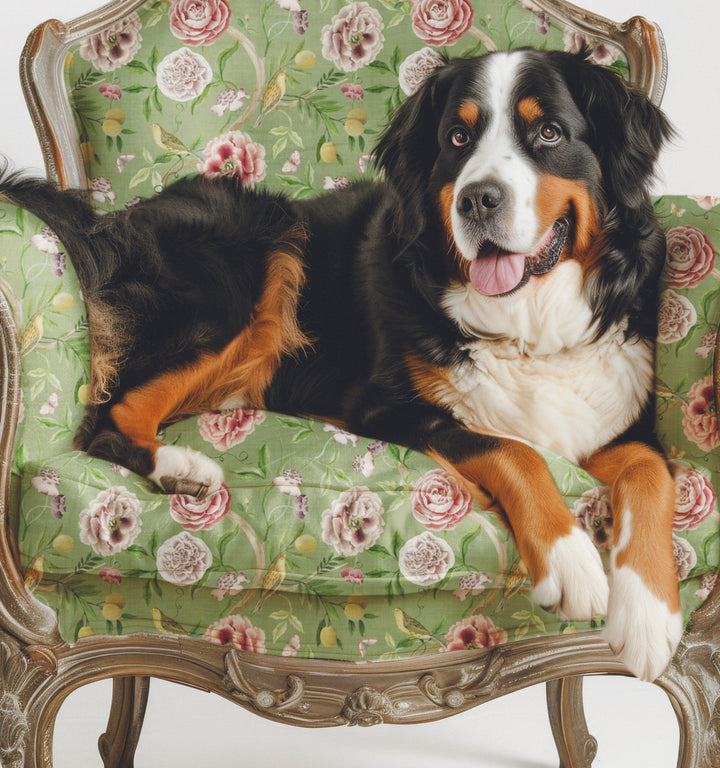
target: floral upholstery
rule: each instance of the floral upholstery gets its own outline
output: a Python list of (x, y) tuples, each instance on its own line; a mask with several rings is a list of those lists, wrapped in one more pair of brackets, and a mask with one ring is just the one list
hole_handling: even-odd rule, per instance
[[(16, 441), (12, 490), (19, 512), (13, 523), (28, 587), (57, 612), (61, 633), (70, 643), (90, 634), (149, 632), (193, 635), (263, 653), (352, 660), (389, 659), (598, 628), (603, 620), (570, 624), (532, 602), (526, 572), (500, 518), (475, 506), (467, 492), (429, 458), (402, 447), (352, 435), (319, 421), (243, 409), (203, 415), (166, 429), (163, 440), (200, 449), (222, 464), (227, 485), (207, 501), (160, 494), (149, 482), (118, 467), (72, 451), (72, 438), (83, 412), (89, 371), (87, 320), (73, 269), (56, 237), (35, 217), (6, 203), (0, 205), (0, 289), (9, 302), (21, 336), (23, 411)], [(435, 3), (354, 2), (349, 4), (287, 0), (228, 4), (227, 0), (206, 0), (204, 17), (193, 16), (199, 4), (150, 0), (113, 29), (80, 42), (66, 57), (66, 79), (95, 201), (103, 209), (120, 208), (190, 171), (238, 173), (247, 184), (265, 185), (300, 196), (335, 187), (368, 170), (368, 152), (388, 113), (415, 87), (424, 67), (445, 48), (455, 56), (526, 44), (559, 48), (577, 46), (577, 36), (534, 10), (532, 2), (487, 1), (481, 13), (466, 0)], [(720, 273), (714, 265), (720, 241), (720, 208), (710, 199), (662, 198), (655, 203), (670, 243), (661, 299), (657, 368), (658, 432), (678, 468), (674, 541), (686, 617), (709, 595), (720, 561), (720, 532), (716, 492), (720, 440), (712, 384)], [(607, 490), (581, 469), (558, 456), (542, 451), (565, 500), (608, 561), (612, 526)], [(595, 57), (624, 72), (624, 63), (617, 50), (596, 44)]]

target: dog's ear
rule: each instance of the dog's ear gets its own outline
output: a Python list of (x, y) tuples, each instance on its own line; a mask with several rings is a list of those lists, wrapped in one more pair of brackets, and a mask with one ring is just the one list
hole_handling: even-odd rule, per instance
[(575, 103), (583, 114), (588, 128), (587, 142), (599, 161), (602, 176), (601, 181), (606, 208), (603, 225), (603, 235), (606, 240), (602, 264), (591, 276), (589, 287), (597, 322), (597, 336), (603, 335), (620, 317), (629, 318), (628, 334), (654, 337), (656, 330), (657, 284), (665, 257), (665, 237), (655, 217), (649, 191), (659, 153), (664, 143), (674, 135), (673, 128), (663, 113), (640, 92), (626, 83), (616, 72), (592, 63), (582, 53), (577, 55), (559, 54), (564, 77)]
[(648, 186), (653, 176), (656, 162), (663, 144), (675, 134), (664, 114), (643, 93), (631, 86), (616, 72), (590, 62), (585, 53), (575, 55), (560, 54), (564, 78), (576, 104), (584, 116), (588, 127), (587, 140), (600, 163), (605, 194), (609, 206), (619, 205), (635, 208), (646, 200)]
[(416, 92), (407, 98), (393, 116), (381, 135), (374, 151), (374, 163), (384, 172), (385, 177), (397, 194), (400, 214), (396, 219), (397, 235), (404, 240), (413, 240), (421, 234), (426, 222), (426, 203), (425, 194), (434, 164), (439, 152), (438, 135), (438, 125), (442, 115), (450, 83), (448, 64), (445, 59), (428, 77)]

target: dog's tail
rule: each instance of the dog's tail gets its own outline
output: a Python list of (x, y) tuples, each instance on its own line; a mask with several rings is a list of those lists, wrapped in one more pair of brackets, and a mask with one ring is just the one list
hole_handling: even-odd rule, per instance
[(57, 236), (70, 255), (84, 294), (91, 295), (109, 278), (101, 273), (102, 267), (98, 263), (93, 250), (89, 245), (87, 235), (97, 227), (98, 215), (90, 203), (86, 193), (60, 190), (56, 184), (42, 179), (29, 177), (19, 172), (9, 171), (0, 165), (0, 196), (19, 206), (40, 218)]
[[(0, 168), (0, 196), (36, 215), (53, 231), (67, 251), (78, 278), (87, 310), (90, 330), (91, 370), (89, 406), (95, 406), (109, 400), (118, 382), (119, 371), (131, 353), (135, 320), (126, 308), (114, 306), (106, 298), (106, 288), (113, 285), (122, 256), (111, 246), (112, 238), (104, 235), (103, 216), (95, 212), (86, 193), (61, 190), (53, 183)], [(98, 258), (98, 250), (102, 250), (102, 258)]]

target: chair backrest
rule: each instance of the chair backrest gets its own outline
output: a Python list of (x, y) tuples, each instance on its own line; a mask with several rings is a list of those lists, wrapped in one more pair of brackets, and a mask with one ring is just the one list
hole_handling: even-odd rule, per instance
[(667, 65), (662, 35), (653, 24), (637, 17), (619, 25), (559, 0), (418, 0), (414, 4), (374, 0), (337, 4), (337, 13), (322, 0), (205, 0), (202, 17), (197, 17), (198, 4), (189, 0), (120, 0), (68, 24), (50, 20), (32, 33), (23, 54), (21, 70), (27, 98), (44, 152), (48, 173), (64, 186), (91, 187), (99, 207), (118, 207), (138, 196), (147, 197), (184, 173), (207, 169), (246, 174), (246, 179), (299, 196), (335, 186), (366, 171), (373, 142), (387, 119), (441, 53), (461, 57), (520, 46), (572, 50), (588, 45), (596, 62), (615, 68), (658, 104), (664, 91)]

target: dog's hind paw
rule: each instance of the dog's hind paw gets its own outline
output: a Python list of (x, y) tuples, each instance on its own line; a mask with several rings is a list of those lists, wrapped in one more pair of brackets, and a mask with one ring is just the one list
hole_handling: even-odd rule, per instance
[(671, 660), (683, 634), (682, 611), (672, 612), (666, 603), (651, 593), (639, 575), (629, 567), (623, 566), (613, 572), (612, 583), (606, 626), (602, 635), (617, 656), (632, 674), (645, 681), (652, 681), (661, 675)]
[(598, 615), (605, 615), (607, 610), (609, 587), (599, 554), (590, 539), (580, 528), (576, 526), (569, 535), (558, 539), (554, 544), (546, 560), (547, 576), (537, 583), (533, 591), (533, 599), (548, 610), (559, 613), (561, 617), (570, 620), (589, 620)]
[(163, 445), (158, 448), (155, 454), (155, 469), (148, 477), (160, 487), (165, 493), (191, 495), (201, 500), (219, 490), (223, 482), (223, 473), (219, 466), (213, 461), (203, 454), (190, 448)]

